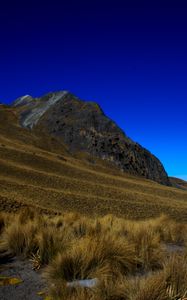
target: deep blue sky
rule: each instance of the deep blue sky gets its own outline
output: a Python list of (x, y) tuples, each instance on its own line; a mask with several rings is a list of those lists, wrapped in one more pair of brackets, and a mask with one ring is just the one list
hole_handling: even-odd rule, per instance
[(0, 101), (7, 103), (21, 95), (28, 94), (39, 96), (49, 91), (67, 89), (83, 99), (97, 101), (102, 107), (106, 114), (116, 121), (127, 134), (155, 154), (163, 163), (169, 175), (182, 176), (187, 176), (187, 118), (187, 9), (184, 5), (185, 1), (132, 1), (79, 0), (55, 1), (7, 1), (3, 0), (0, 5)]

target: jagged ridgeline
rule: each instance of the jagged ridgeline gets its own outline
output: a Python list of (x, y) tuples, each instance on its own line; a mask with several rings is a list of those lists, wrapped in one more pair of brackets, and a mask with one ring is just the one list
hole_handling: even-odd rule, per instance
[(110, 161), (124, 171), (135, 175), (139, 175), (166, 185), (170, 185), (170, 182), (163, 166), (159, 160), (147, 150), (137, 143), (131, 140), (116, 124), (116, 123), (106, 116), (103, 111), (97, 103), (83, 101), (66, 91), (60, 91), (58, 92), (50, 93), (39, 98), (33, 98), (28, 95), (18, 98), (12, 105), (17, 108), (19, 114), (20, 124), (24, 127), (33, 130), (39, 130), (62, 139), (72, 153), (81, 152), (85, 152), (102, 159)]

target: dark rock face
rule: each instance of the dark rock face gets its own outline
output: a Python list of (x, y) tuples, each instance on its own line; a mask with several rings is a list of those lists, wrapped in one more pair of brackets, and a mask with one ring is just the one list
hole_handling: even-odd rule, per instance
[[(64, 138), (62, 139), (69, 147), (72, 152), (81, 151), (87, 152), (94, 156), (111, 161), (121, 169), (125, 171), (151, 179), (163, 184), (168, 185), (170, 184), (167, 174), (159, 160), (148, 151), (127, 137), (123, 131), (111, 120), (107, 117), (105, 115), (99, 106), (93, 102), (84, 102), (69, 93), (58, 92), (62, 94), (54, 93), (49, 97), (43, 96), (47, 99), (47, 110), (44, 111), (43, 107), (45, 102), (42, 98), (35, 100), (34, 109), (32, 102), (27, 103), (26, 107), (22, 109), (20, 118), (23, 126), (47, 131), (49, 134)], [(28, 120), (33, 119), (33, 113), (34, 115), (34, 124), (28, 124)], [(53, 101), (49, 100), (49, 98), (53, 97)], [(42, 115), (41, 113), (41, 102), (42, 104)], [(25, 120), (27, 117), (27, 123)]]

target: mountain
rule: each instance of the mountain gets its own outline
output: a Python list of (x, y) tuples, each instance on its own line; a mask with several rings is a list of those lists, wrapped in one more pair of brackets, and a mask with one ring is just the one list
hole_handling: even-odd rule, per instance
[(183, 180), (179, 178), (173, 177), (171, 177), (169, 178), (172, 185), (174, 186), (182, 189), (187, 190), (187, 181)]
[(0, 105), (0, 211), (17, 212), (22, 207), (33, 207), (42, 212), (46, 212), (50, 214), (68, 212), (78, 212), (92, 216), (103, 215), (112, 213), (118, 216), (129, 218), (143, 219), (160, 215), (161, 213), (165, 213), (177, 219), (186, 220), (187, 204), (187, 192), (186, 190), (160, 184), (146, 178), (121, 171), (118, 166), (106, 160), (91, 156), (85, 152), (77, 153), (72, 153), (63, 141), (61, 136), (54, 135), (50, 135), (44, 130), (40, 128), (31, 130), (20, 125), (20, 112), (26, 108), (19, 106), (13, 107), (4, 105)]
[(71, 153), (83, 152), (110, 162), (115, 165), (123, 171), (153, 180), (165, 185), (170, 185), (170, 182), (162, 164), (158, 159), (147, 150), (133, 141), (109, 118), (105, 115), (103, 111), (97, 103), (83, 101), (66, 91), (60, 91), (47, 94), (39, 98), (33, 98), (28, 95), (18, 98), (13, 104), (19, 114), (20, 123), (22, 127), (48, 134), (62, 140), (68, 147)]

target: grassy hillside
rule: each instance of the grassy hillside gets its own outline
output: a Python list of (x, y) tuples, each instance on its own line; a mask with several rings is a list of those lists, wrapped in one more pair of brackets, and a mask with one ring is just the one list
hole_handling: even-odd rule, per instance
[(187, 182), (181, 179), (173, 177), (170, 177), (170, 181), (173, 185), (183, 189), (186, 190), (187, 190)]
[(146, 179), (125, 174), (103, 161), (100, 161), (80, 153), (77, 157), (73, 157), (68, 151), (66, 147), (60, 141), (47, 137), (43, 133), (31, 131), (19, 127), (16, 110), (2, 105), (0, 107), (0, 209), (8, 211), (17, 210), (22, 206), (38, 206), (40, 209), (51, 212), (60, 211), (77, 211), (84, 214), (95, 215), (99, 214), (102, 215), (112, 213), (118, 216), (122, 216), (138, 219), (157, 216), (163, 212), (181, 220), (187, 220), (187, 192), (186, 190), (163, 186)]

